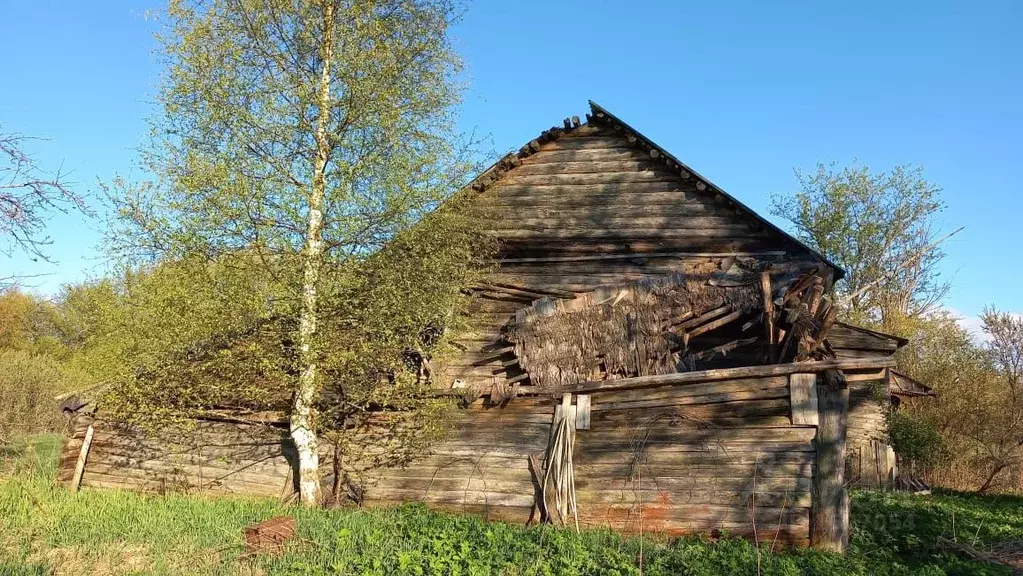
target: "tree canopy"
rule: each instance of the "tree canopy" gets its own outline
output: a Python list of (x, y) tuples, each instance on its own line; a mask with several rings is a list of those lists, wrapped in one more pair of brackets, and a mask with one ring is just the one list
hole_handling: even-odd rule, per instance
[[(404, 399), (417, 397), (407, 385), (402, 364), (408, 352), (435, 342), (421, 342), (424, 329), (448, 325), (458, 292), (486, 259), (485, 240), (473, 231), (472, 216), (457, 209), (436, 210), (464, 182), (473, 168), (454, 128), (454, 108), (461, 96), (460, 62), (446, 34), (457, 7), (446, 0), (321, 0), (298, 3), (276, 0), (216, 0), (195, 3), (175, 0), (168, 6), (169, 26), (163, 38), (168, 71), (159, 96), (164, 110), (153, 122), (153, 143), (142, 160), (155, 179), (144, 183), (115, 182), (111, 196), (118, 216), (109, 236), (111, 250), (131, 265), (148, 267), (150, 283), (184, 265), (183, 274), (203, 281), (194, 294), (179, 294), (165, 303), (179, 309), (195, 296), (212, 315), (181, 310), (194, 324), (166, 333), (187, 356), (202, 346), (204, 376), (227, 375), (228, 366), (242, 370), (234, 379), (276, 381), (289, 394), (292, 436), (298, 448), (303, 501), (318, 503), (317, 434), (328, 421), (343, 421), (359, 409), (381, 405), (381, 390), (397, 406), (394, 390), (405, 390)], [(119, 395), (136, 403), (148, 394), (159, 406), (188, 397), (160, 392), (157, 377), (138, 380), (137, 393)], [(317, 420), (324, 387), (348, 409)], [(237, 337), (231, 345), (203, 337), (209, 322)], [(217, 387), (206, 384), (189, 403), (210, 403)], [(167, 285), (156, 297), (159, 306), (165, 293), (181, 290)]]
[(949, 284), (939, 276), (936, 265), (945, 256), (939, 245), (940, 223), (938, 218), (944, 208), (939, 187), (925, 179), (922, 169), (900, 165), (888, 172), (853, 166), (838, 169), (821, 164), (812, 172), (796, 171), (799, 189), (792, 195), (776, 195), (772, 202), (772, 214), (790, 220), (798, 238), (827, 256), (847, 272), (846, 276), (836, 287), (840, 303), (844, 303), (844, 315), (849, 321), (898, 331), (897, 325), (908, 318), (919, 318), (934, 310), (947, 292)]

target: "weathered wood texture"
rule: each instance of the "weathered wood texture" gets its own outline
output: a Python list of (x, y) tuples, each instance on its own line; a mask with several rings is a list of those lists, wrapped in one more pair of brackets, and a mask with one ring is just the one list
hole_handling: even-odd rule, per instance
[(892, 485), (895, 462), (889, 457), (886, 439), (886, 424), (885, 413), (887, 402), (883, 379), (850, 382), (850, 404), (848, 416), (848, 466), (849, 480), (851, 484), (867, 487), (882, 487)]
[[(788, 376), (770, 376), (602, 392), (589, 397), (589, 429), (577, 429), (573, 452), (574, 477), (581, 527), (609, 527), (627, 532), (680, 534), (728, 532), (782, 545), (808, 545), (816, 428), (792, 425)], [(550, 436), (552, 419), (561, 397), (527, 396), (496, 405), (484, 397), (453, 413), (450, 432), (425, 454), (400, 467), (373, 467), (372, 452), (385, 449), (378, 433), (366, 433), (363, 460), (339, 460), (339, 466), (368, 506), (389, 506), (416, 500), (438, 509), (479, 514), (491, 519), (525, 523), (533, 513), (535, 490), (528, 457), (544, 453)], [(201, 489), (276, 497), (295, 489), (288, 468), (292, 449), (282, 430), (241, 424), (199, 423), (195, 429), (151, 435), (139, 429), (96, 421), (94, 442), (83, 479), (83, 486), (152, 490)], [(89, 419), (80, 418), (63, 453), (59, 479), (68, 481)], [(324, 473), (334, 465), (325, 450)]]
[(816, 457), (816, 469), (813, 479), (811, 540), (814, 547), (828, 552), (844, 552), (848, 544), (849, 532), (849, 500), (844, 478), (846, 447), (847, 418), (849, 402), (849, 387), (844, 375), (841, 371), (829, 371), (818, 376), (817, 392), (819, 415), (819, 424), (814, 442)]
[(290, 478), (289, 471), (294, 451), (285, 430), (265, 426), (207, 422), (199, 422), (192, 426), (164, 429), (158, 433), (148, 432), (142, 429), (79, 416), (62, 451), (57, 476), (59, 481), (72, 483), (76, 461), (90, 423), (95, 429), (81, 483), (83, 487), (119, 488), (147, 491), (206, 491), (278, 497)]
[[(696, 279), (706, 279), (737, 255), (812, 267), (821, 261), (786, 237), (763, 226), (756, 218), (660, 154), (654, 157), (646, 146), (621, 128), (597, 121), (566, 131), (553, 141), (530, 143), (527, 154), (480, 192), (478, 202), (487, 207), (485, 225), (500, 241), (500, 266), (491, 281), (538, 290), (553, 290), (576, 293), (681, 272)], [(459, 335), (457, 341), (466, 351), (436, 363), (437, 380), (443, 388), (460, 379), (468, 385), (489, 386), (495, 379), (531, 384), (511, 353), (487, 354), (507, 346), (500, 331), (516, 310), (529, 305), (536, 297), (482, 290), (471, 314), (477, 328)], [(732, 351), (730, 359), (739, 359), (746, 350)]]
[[(608, 527), (627, 532), (660, 532), (670, 534), (730, 532), (784, 545), (808, 545), (815, 427), (791, 425), (788, 378), (775, 376), (606, 392), (591, 396), (589, 430), (577, 429), (573, 455), (580, 524), (585, 527)], [(480, 514), (491, 519), (525, 522), (531, 517), (535, 491), (527, 457), (537, 453), (542, 459), (558, 399), (536, 396), (517, 398), (501, 406), (489, 406), (486, 399), (476, 400), (456, 421), (450, 439), (436, 445), (431, 453), (402, 468), (370, 470), (360, 479), (368, 505), (395, 505), (400, 502), (421, 501), (435, 508)]]

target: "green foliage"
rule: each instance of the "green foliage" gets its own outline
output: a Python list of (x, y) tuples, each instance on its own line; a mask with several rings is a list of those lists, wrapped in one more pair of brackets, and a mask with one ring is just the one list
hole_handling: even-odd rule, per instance
[(880, 575), (891, 574), (948, 574), (952, 575), (981, 574), (1012, 574), (1010, 569), (970, 561), (957, 555), (940, 544), (940, 538), (964, 543), (982, 551), (997, 543), (1023, 540), (1023, 499), (1016, 496), (987, 496), (958, 493), (938, 493), (930, 497), (913, 496), (905, 493), (877, 492), (859, 492), (852, 499), (852, 531), (850, 555), (870, 560), (871, 573)]
[[(311, 509), (284, 506), (267, 500), (173, 494), (159, 496), (87, 489), (76, 495), (52, 483), (53, 465), (60, 446), (57, 437), (46, 437), (1, 453), (0, 502), (0, 568), (29, 565), (37, 568), (22, 573), (46, 573), (49, 564), (63, 573), (252, 574), (312, 575), (331, 574), (393, 575), (472, 574), (536, 575), (656, 575), (708, 576), (729, 575), (854, 576), (1009, 575), (1011, 570), (966, 559), (941, 546), (939, 538), (958, 541), (983, 551), (998, 543), (1023, 540), (1023, 501), (1018, 497), (938, 493), (929, 498), (889, 492), (853, 493), (851, 549), (844, 557), (805, 550), (758, 550), (745, 540), (723, 538), (713, 543), (693, 537), (671, 540), (654, 535), (641, 539), (600, 530), (581, 533), (547, 526), (526, 528), (431, 512), (421, 505), (407, 505), (393, 510)], [(295, 515), (301, 539), (291, 543), (283, 555), (245, 556), (242, 530), (246, 525), (283, 514)], [(26, 464), (11, 466), (11, 459), (25, 460)]]
[(82, 360), (113, 380), (105, 405), (123, 418), (158, 420), (212, 407), (288, 410), (296, 389), (320, 400), (312, 426), (343, 442), (343, 431), (359, 427), (366, 413), (389, 412), (381, 423), (416, 449), (438, 431), (442, 406), (426, 398), (422, 359), (445, 353), (445, 333), (462, 324), (460, 290), (478, 279), (492, 248), (469, 209), (450, 199), (477, 167), (466, 160), (469, 150), (455, 132), (454, 110), (461, 97), (460, 62), (446, 34), (457, 7), (447, 0), (376, 0), (353, 2), (214, 1), (203, 3), (171, 1), (162, 46), (169, 65), (159, 93), (163, 113), (153, 119), (153, 140), (141, 159), (155, 180), (139, 184), (116, 180), (108, 191), (116, 217), (107, 237), (110, 250), (134, 271), (112, 287), (114, 329), (77, 330), (88, 341), (90, 331), (105, 334)]
[(66, 420), (59, 411), (54, 397), (77, 384), (78, 380), (67, 372), (58, 362), (49, 357), (18, 350), (1, 350), (0, 355), (0, 444), (15, 434), (35, 433), (61, 430)]
[(890, 409), (886, 412), (886, 426), (889, 443), (899, 456), (903, 463), (913, 467), (928, 468), (938, 464), (945, 454), (942, 437), (933, 423), (902, 410)]
[(847, 167), (837, 172), (832, 166), (819, 165), (813, 173), (796, 172), (801, 190), (790, 196), (774, 196), (771, 212), (792, 222), (798, 237), (830, 258), (848, 273), (838, 287), (839, 295), (847, 296), (844, 316), (855, 323), (886, 327), (890, 332), (901, 319), (918, 317), (934, 309), (947, 290), (947, 284), (939, 280), (936, 266), (944, 254), (934, 243), (938, 227), (936, 219), (944, 207), (938, 187), (924, 179), (922, 169), (905, 166), (897, 166), (890, 172), (873, 172), (865, 167)]
[(932, 314), (915, 322), (910, 345), (897, 354), (900, 368), (934, 388), (937, 398), (910, 399), (902, 404), (907, 415), (925, 427), (916, 430), (927, 436), (931, 428), (940, 435), (944, 456), (939, 465), (932, 461), (929, 466), (929, 479), (937, 484), (964, 490), (975, 490), (981, 487), (1011, 490), (1020, 488), (1011, 479), (1011, 469), (1023, 462), (1023, 448), (1019, 445), (1021, 418), (1020, 404), (1013, 393), (1012, 366), (1017, 355), (1016, 346), (1023, 351), (1023, 342), (1011, 337), (1012, 330), (1002, 331), (997, 322), (990, 325), (1000, 336), (981, 344), (948, 312)]
[(7, 349), (22, 350), (42, 354), (48, 354), (59, 358), (64, 356), (66, 352), (56, 324), (59, 311), (55, 304), (13, 287), (0, 291), (0, 350)]

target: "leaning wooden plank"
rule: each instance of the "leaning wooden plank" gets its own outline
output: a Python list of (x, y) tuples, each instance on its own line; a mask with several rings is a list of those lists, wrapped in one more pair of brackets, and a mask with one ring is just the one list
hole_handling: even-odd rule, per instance
[(742, 311), (735, 311), (722, 317), (702, 325), (698, 326), (687, 332), (687, 337), (692, 338), (719, 328), (732, 322), (740, 318), (742, 315)]
[(710, 359), (719, 354), (725, 356), (734, 349), (754, 344), (758, 341), (758, 338), (754, 337), (750, 338), (734, 340), (700, 352), (693, 354), (692, 358), (696, 360), (705, 360)]
[(564, 386), (527, 390), (520, 393), (551, 395), (567, 393), (591, 393), (654, 387), (659, 386), (704, 382), (737, 378), (763, 377), (779, 375), (786, 375), (803, 372), (819, 372), (829, 370), (848, 370), (890, 367), (896, 365), (892, 357), (874, 357), (838, 360), (814, 361), (761, 366), (731, 368), (638, 377), (615, 380), (603, 380), (583, 382)]
[(729, 312), (730, 308), (727, 306), (723, 306), (704, 313), (694, 318), (686, 320), (678, 325), (678, 329), (685, 330), (703, 324)]
[(94, 427), (90, 424), (86, 432), (85, 436), (76, 464), (74, 474), (72, 478), (71, 487), (73, 491), (78, 491), (80, 486), (85, 469), (87, 459), (94, 434)]

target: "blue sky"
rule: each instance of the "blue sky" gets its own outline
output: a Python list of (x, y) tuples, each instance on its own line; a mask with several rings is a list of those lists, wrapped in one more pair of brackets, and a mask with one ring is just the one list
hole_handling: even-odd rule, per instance
[[(947, 305), (970, 316), (989, 303), (1023, 313), (1023, 270), (1017, 248), (1023, 202), (1014, 172), (1023, 162), (1023, 10), (1019, 2), (866, 2), (848, 3), (523, 1), (474, 3), (453, 33), (467, 63), (471, 84), (462, 112), (462, 126), (489, 135), (497, 152), (515, 148), (565, 117), (585, 114), (587, 98), (597, 101), (756, 210), (766, 213), (771, 194), (794, 190), (793, 167), (811, 168), (818, 162), (859, 163), (878, 170), (909, 162), (923, 167), (928, 178), (944, 188), (946, 228), (967, 227), (947, 244), (943, 272), (955, 281)], [(117, 173), (135, 173), (133, 148), (141, 142), (160, 66), (153, 54), (155, 22), (143, 16), (161, 3), (36, 1), (0, 3), (0, 125), (47, 139), (32, 146), (39, 160), (51, 169), (62, 163), (86, 192)], [(75, 215), (53, 220), (53, 265), (0, 259), (0, 272), (50, 273), (34, 282), (43, 293), (101, 271), (95, 227)]]

